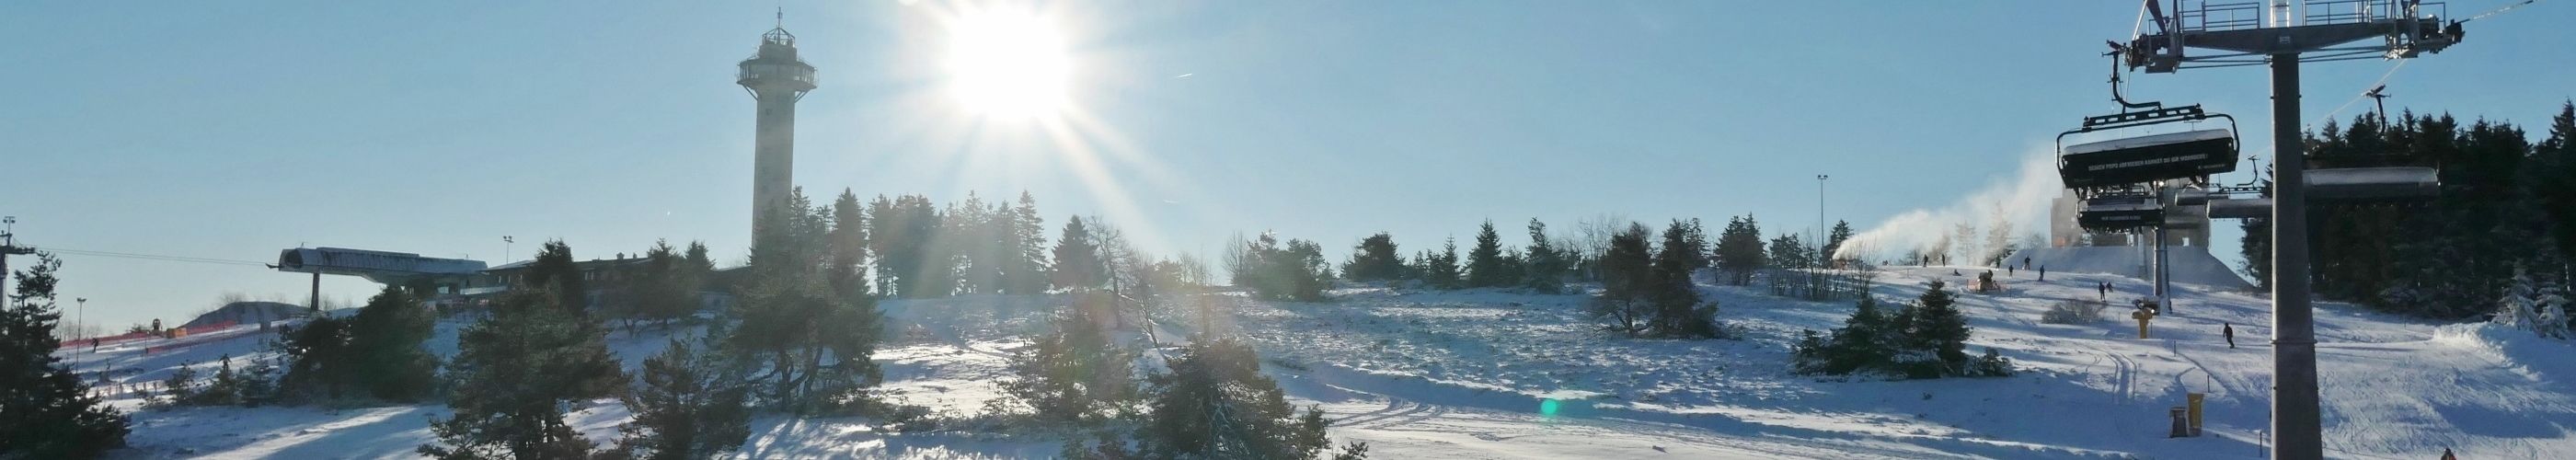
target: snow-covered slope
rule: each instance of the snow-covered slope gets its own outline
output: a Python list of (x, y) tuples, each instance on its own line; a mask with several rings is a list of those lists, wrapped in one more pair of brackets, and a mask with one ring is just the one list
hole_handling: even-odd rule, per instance
[[(1339, 291), (1331, 303), (1269, 303), (1223, 292), (1192, 299), (1226, 315), (1213, 324), (1254, 339), (1292, 399), (1323, 406), (1336, 421), (1335, 438), (1368, 441), (1379, 458), (2048, 458), (2069, 457), (2256, 458), (2264, 442), (2269, 380), (2268, 305), (2260, 298), (2183, 283), (2174, 314), (2155, 320), (2150, 339), (2136, 339), (2133, 323), (2116, 311), (2095, 325), (2041, 325), (2038, 314), (2054, 302), (2095, 300), (2094, 282), (2121, 281), (2112, 301), (2144, 295), (2136, 279), (2053, 268), (2046, 283), (2027, 273), (2005, 279), (2006, 292), (1959, 296), (1976, 332), (1971, 346), (1991, 346), (2017, 362), (2023, 372), (2009, 378), (1920, 381), (1837, 381), (1788, 374), (1788, 345), (1802, 329), (1828, 330), (1852, 310), (1848, 302), (1812, 303), (1763, 296), (1760, 289), (1702, 286), (1743, 339), (1709, 341), (1630, 340), (1597, 333), (1579, 314), (1585, 296), (1486, 291), (1427, 292), (1358, 286)], [(2448, 446), (2468, 458), (2547, 458), (2576, 450), (2576, 348), (2478, 325), (2443, 326), (2321, 303), (2318, 315), (2328, 455), (2337, 458), (2431, 458)], [(954, 415), (973, 414), (997, 396), (1005, 356), (1045, 325), (1039, 317), (1069, 299), (1061, 296), (971, 296), (884, 303), (900, 334), (880, 352), (889, 383), (907, 401)], [(128, 457), (395, 457), (430, 439), (425, 422), (446, 409), (431, 405), (382, 408), (209, 408), (139, 411)], [(860, 419), (759, 419), (744, 454), (765, 458), (1016, 458), (1053, 456), (1058, 441), (1039, 434), (956, 432), (895, 435), (870, 431)], [(113, 380), (156, 381), (178, 364), (261, 352), (256, 327), (177, 340), (119, 344), (81, 355), (83, 370), (119, 369)], [(2165, 411), (2193, 391), (2208, 394), (2206, 437), (2167, 439)], [(1966, 281), (1949, 267), (1895, 269), (1880, 276), (1882, 298), (1911, 299), (1929, 280)], [(626, 411), (612, 400), (587, 403), (573, 418), (593, 441), (611, 440)], [(682, 331), (612, 334), (612, 347), (632, 365)], [(432, 351), (452, 354), (458, 322), (442, 323)], [(1156, 327), (1167, 342), (1194, 320), (1172, 319)], [(2236, 348), (2219, 337), (2221, 324), (2235, 325)], [(140, 400), (118, 395), (117, 404), (132, 408)]]
[[(2062, 247), (2024, 249), (2013, 254), (2008, 260), (2018, 263), (2027, 257), (2033, 268), (2045, 267), (2052, 273), (2093, 273), (2145, 278), (2147, 264), (2153, 257), (2152, 249), (2132, 247)], [(2220, 291), (2249, 291), (2254, 287), (2214, 256), (2201, 249), (2176, 247), (2168, 249), (2169, 275), (2173, 283), (2198, 285)]]

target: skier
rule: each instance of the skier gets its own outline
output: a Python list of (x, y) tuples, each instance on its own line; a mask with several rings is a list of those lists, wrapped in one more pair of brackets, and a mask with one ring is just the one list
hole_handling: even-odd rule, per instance
[(2022, 267), (2026, 269), (2030, 268), (2031, 264), (2031, 260), (2028, 256), (2024, 257)]
[(2233, 332), (2232, 323), (2223, 323), (2222, 334), (2231, 349), (2236, 348), (2233, 338)]
[(2045, 281), (2046, 267), (2041, 265), (2038, 269), (2038, 281)]
[(2011, 266), (2012, 265), (2007, 264), (2006, 269), (2007, 267), (2007, 273), (2008, 277), (2014, 275), (2015, 271), (2015, 267)]
[[(2457, 458), (2454, 454), (2451, 449), (2446, 447), (2444, 452), (2440, 459), (2443, 460), (2457, 460)], [(2454, 23), (2454, 27), (2456, 27), (2456, 23)]]

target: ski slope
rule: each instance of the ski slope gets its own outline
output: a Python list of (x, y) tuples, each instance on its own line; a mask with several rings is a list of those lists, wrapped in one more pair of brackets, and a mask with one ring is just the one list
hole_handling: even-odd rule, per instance
[[(2146, 340), (2117, 308), (2092, 325), (2041, 325), (2037, 316), (2053, 302), (2096, 299), (2095, 282), (2116, 281), (2115, 304), (2144, 294), (2139, 280), (2112, 275), (2053, 271), (2045, 283), (2026, 273), (2002, 279), (2006, 292), (1958, 296), (1975, 332), (1971, 347), (1994, 347), (2022, 370), (2009, 378), (1917, 381), (1845, 381), (1788, 374), (1789, 345), (1801, 330), (1835, 328), (1852, 309), (1848, 302), (1813, 303), (1769, 297), (1756, 288), (1703, 285), (1741, 339), (1705, 341), (1634, 340), (1606, 336), (1580, 317), (1585, 295), (1543, 295), (1487, 290), (1437, 292), (1346, 285), (1329, 303), (1271, 303), (1220, 292), (1188, 299), (1222, 314), (1207, 323), (1252, 339), (1293, 400), (1326, 408), (1337, 440), (1367, 440), (1377, 458), (2257, 458), (2263, 446), (2269, 385), (2268, 306), (2261, 298), (2182, 283), (2173, 314), (2156, 320)], [(2374, 314), (2323, 302), (2317, 315), (2328, 455), (2337, 458), (2432, 458), (2448, 447), (2468, 458), (2550, 458), (2576, 451), (2575, 349), (2569, 344), (2476, 325), (2446, 325)], [(999, 396), (1008, 355), (1045, 327), (1044, 314), (1071, 299), (1065, 296), (970, 296), (883, 302), (895, 332), (878, 356), (896, 397), (952, 417), (972, 415)], [(126, 458), (329, 458), (401, 456), (430, 439), (426, 421), (447, 414), (442, 405), (382, 407), (191, 408), (138, 411)], [(896, 435), (872, 430), (866, 420), (757, 418), (742, 455), (761, 458), (1022, 458), (1054, 456), (1061, 441), (1051, 435), (966, 428)], [(175, 340), (144, 340), (78, 353), (80, 371), (116, 369), (110, 380), (128, 384), (161, 380), (177, 365), (264, 353), (256, 325)], [(1910, 299), (1936, 278), (1959, 286), (1982, 268), (1890, 268), (1875, 292), (1885, 299)], [(611, 441), (626, 412), (614, 399), (582, 403), (570, 418), (594, 443)], [(2191, 391), (2208, 394), (2204, 437), (2166, 439), (2166, 412)], [(611, 348), (633, 366), (685, 329), (610, 334)], [(442, 321), (429, 349), (448, 356), (464, 319)], [(1166, 343), (1178, 341), (1196, 318), (1166, 318), (1153, 328)], [(131, 411), (142, 404), (134, 393), (113, 393), (112, 402)], [(2221, 323), (2236, 326), (2237, 348), (2218, 336)]]

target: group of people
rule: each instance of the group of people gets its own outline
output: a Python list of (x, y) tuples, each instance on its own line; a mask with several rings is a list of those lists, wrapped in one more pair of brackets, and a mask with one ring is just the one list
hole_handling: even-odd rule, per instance
[[(2023, 257), (2018, 270), (2032, 270), (2032, 260), (2028, 257)], [(2047, 271), (2045, 266), (2038, 266), (2036, 271), (2038, 275), (2038, 281), (2045, 281)], [(2015, 267), (2006, 262), (2007, 275), (2011, 276), (2015, 274)]]

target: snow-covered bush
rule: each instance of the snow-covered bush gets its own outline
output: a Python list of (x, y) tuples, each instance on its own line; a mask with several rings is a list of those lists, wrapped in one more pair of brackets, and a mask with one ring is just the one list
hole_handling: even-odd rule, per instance
[(2041, 322), (2048, 324), (2090, 324), (2098, 322), (2102, 319), (2102, 313), (2105, 309), (2103, 304), (2096, 302), (2074, 301), (2060, 301), (2042, 313)]
[(2566, 310), (2567, 299), (2563, 296), (2560, 288), (2537, 281), (2524, 270), (2517, 268), (2516, 277), (2506, 288), (2499, 302), (2500, 306), (2491, 321), (2497, 324), (2516, 329), (2533, 331), (2537, 335), (2552, 338), (2565, 338), (2569, 336), (2568, 314)]

